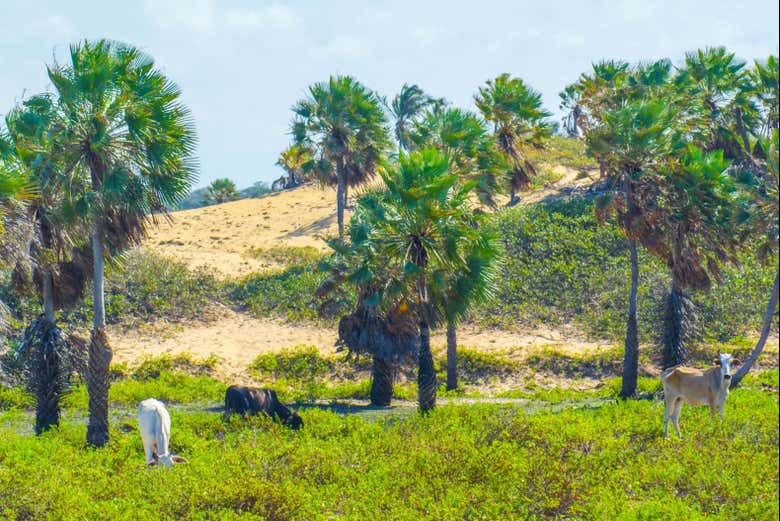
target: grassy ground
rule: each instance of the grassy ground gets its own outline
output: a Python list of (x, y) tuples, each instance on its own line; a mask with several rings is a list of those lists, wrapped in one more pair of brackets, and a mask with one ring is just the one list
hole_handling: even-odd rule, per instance
[[(728, 398), (725, 423), (711, 422), (705, 409), (684, 407), (681, 420), (684, 439), (662, 439), (662, 403), (657, 399), (623, 402), (602, 399), (595, 393), (575, 393), (555, 409), (544, 402), (477, 403), (454, 400), (422, 418), (409, 405), (378, 411), (336, 403), (302, 406), (305, 429), (295, 433), (263, 419), (222, 421), (219, 407), (199, 400), (218, 400), (225, 386), (205, 376), (184, 375), (168, 368), (158, 374), (140, 374), (118, 380), (111, 389), (115, 404), (109, 447), (95, 451), (84, 447), (85, 429), (81, 399), (73, 400), (61, 428), (38, 438), (18, 432), (20, 424), (31, 421), (29, 414), (15, 408), (0, 414), (0, 515), (10, 519), (69, 518), (108, 519), (170, 518), (209, 519), (572, 519), (776, 519), (778, 512), (778, 403), (776, 371), (751, 378)], [(134, 419), (134, 401), (152, 395), (168, 400), (173, 422), (172, 449), (190, 461), (169, 471), (144, 468), (142, 444)], [(176, 383), (167, 379), (176, 373), (182, 379)]]

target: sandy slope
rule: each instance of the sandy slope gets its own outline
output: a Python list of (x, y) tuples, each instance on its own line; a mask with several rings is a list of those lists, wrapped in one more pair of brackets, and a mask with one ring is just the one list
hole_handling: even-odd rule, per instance
[(321, 237), (337, 234), (335, 203), (335, 193), (333, 189), (307, 185), (296, 189), (272, 194), (259, 198), (242, 200), (219, 205), (172, 213), (172, 222), (162, 222), (158, 227), (152, 227), (145, 245), (152, 250), (184, 260), (193, 268), (203, 266), (213, 269), (224, 276), (238, 276), (278, 266), (266, 260), (254, 258), (248, 253), (254, 249), (266, 249), (278, 246), (312, 247), (323, 250), (328, 249)]
[[(172, 327), (160, 324), (143, 331), (130, 331), (114, 328), (109, 331), (114, 349), (114, 361), (134, 363), (140, 358), (152, 355), (188, 353), (198, 358), (205, 358), (215, 354), (220, 360), (217, 369), (219, 374), (226, 379), (241, 380), (246, 376), (246, 368), (258, 354), (279, 351), (302, 344), (313, 345), (326, 354), (336, 354), (335, 342), (337, 337), (335, 329), (322, 328), (308, 325), (290, 324), (274, 319), (257, 319), (242, 313), (238, 313), (221, 306), (214, 320), (208, 322)], [(602, 343), (590, 342), (541, 327), (526, 333), (520, 333), (464, 327), (458, 331), (458, 340), (461, 347), (502, 353), (512, 358), (521, 359), (533, 352), (549, 348), (568, 353), (595, 352), (609, 346)], [(444, 331), (433, 334), (432, 343), (434, 351), (444, 351), (446, 344)]]

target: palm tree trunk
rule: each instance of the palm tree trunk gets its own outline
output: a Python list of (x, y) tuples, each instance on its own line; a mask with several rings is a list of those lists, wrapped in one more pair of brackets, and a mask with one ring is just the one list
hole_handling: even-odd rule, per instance
[(690, 299), (684, 292), (681, 285), (673, 278), (671, 290), (665, 302), (664, 323), (664, 328), (662, 340), (662, 370), (684, 363), (687, 357), (686, 345), (693, 334), (693, 323), (695, 318), (693, 304)]
[(421, 321), (420, 326), (420, 345), (418, 359), (418, 404), (422, 413), (426, 413), (435, 406), (436, 398), (437, 383), (432, 354), (430, 347), (430, 331), (427, 321)]
[(42, 284), (43, 294), (43, 300), (44, 316), (49, 322), (54, 323), (55, 319), (53, 284), (51, 268), (47, 265), (43, 269), (43, 280)]
[(96, 447), (103, 447), (109, 440), (108, 421), (109, 366), (112, 358), (112, 353), (105, 330), (104, 281), (104, 268), (103, 247), (99, 224), (97, 220), (93, 225), (92, 241), (93, 253), (93, 327), (91, 334), (88, 358), (87, 387), (89, 398), (89, 420), (87, 432), (87, 443)]
[(387, 362), (382, 358), (378, 356), (374, 356), (372, 370), (372, 383), (370, 391), (370, 404), (378, 406), (390, 406), (393, 394), (393, 384), (395, 379), (396, 367), (392, 364)]
[(23, 343), (26, 355), (25, 366), (26, 381), (27, 388), (36, 398), (35, 434), (38, 435), (59, 424), (60, 410), (60, 399), (69, 387), (71, 366), (67, 345), (56, 325), (44, 316), (33, 321), (25, 331)]
[(636, 241), (630, 238), (628, 242), (630, 256), (631, 268), (631, 284), (626, 328), (625, 349), (622, 378), (622, 388), (620, 393), (620, 397), (625, 399), (636, 395), (638, 372), (638, 341), (637, 308), (638, 276), (639, 274)]
[(778, 303), (778, 298), (780, 279), (780, 272), (778, 272), (775, 279), (773, 289), (765, 312), (761, 334), (756, 346), (749, 357), (734, 375), (731, 380), (730, 388), (736, 388), (755, 362), (762, 352), (770, 332), (771, 326)]
[(345, 189), (346, 189), (344, 175), (340, 168), (338, 173), (337, 171), (337, 218), (339, 239), (343, 240), (344, 223)]
[(447, 390), (454, 390), (458, 388), (457, 357), (457, 330), (455, 324), (448, 324), (446, 335), (447, 337), (447, 381), (446, 386)]

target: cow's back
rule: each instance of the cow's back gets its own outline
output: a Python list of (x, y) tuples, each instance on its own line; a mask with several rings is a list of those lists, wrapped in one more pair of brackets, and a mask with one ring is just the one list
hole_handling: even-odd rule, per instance
[(699, 369), (684, 367), (677, 367), (672, 369), (669, 369), (662, 374), (662, 382), (664, 389), (666, 395), (672, 394), (680, 397), (687, 402), (696, 405), (705, 405), (709, 403), (711, 399), (710, 379), (708, 373)]

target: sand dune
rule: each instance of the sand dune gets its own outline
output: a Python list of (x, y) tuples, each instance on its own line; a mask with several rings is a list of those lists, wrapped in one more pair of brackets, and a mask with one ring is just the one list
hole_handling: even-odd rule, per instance
[(313, 247), (323, 251), (328, 248), (321, 238), (337, 234), (335, 203), (335, 190), (314, 185), (307, 185), (291, 190), (270, 194), (260, 198), (248, 199), (190, 210), (171, 213), (171, 222), (163, 222), (150, 229), (150, 235), (144, 245), (151, 250), (183, 260), (192, 268), (205, 267), (212, 269), (223, 276), (239, 276), (279, 267), (273, 262), (251, 255), (252, 250), (282, 246), (293, 247)]

